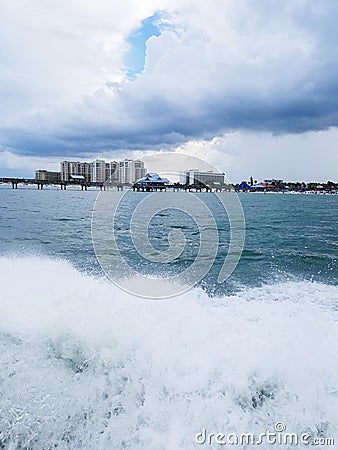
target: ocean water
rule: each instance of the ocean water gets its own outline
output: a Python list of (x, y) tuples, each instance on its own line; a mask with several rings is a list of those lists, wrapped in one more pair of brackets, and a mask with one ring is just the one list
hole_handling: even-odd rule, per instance
[[(0, 349), (0, 449), (120, 449), (173, 450), (203, 448), (225, 448), (217, 445), (199, 445), (194, 437), (204, 429), (211, 433), (260, 433), (274, 430), (276, 422), (284, 421), (287, 431), (338, 440), (338, 340), (337, 233), (338, 197), (333, 195), (304, 195), (240, 194), (246, 222), (246, 240), (241, 260), (231, 277), (225, 283), (217, 284), (217, 273), (222, 262), (219, 254), (208, 275), (194, 289), (174, 299), (158, 301), (144, 300), (121, 291), (105, 277), (96, 259), (91, 240), (91, 216), (97, 192), (91, 191), (21, 188), (14, 190), (0, 185)], [(150, 241), (160, 250), (167, 247), (165, 236), (169, 229), (179, 227), (192, 243), (197, 227), (188, 217), (177, 217), (169, 211), (155, 220)], [(121, 219), (120, 239), (132, 263), (138, 265), (124, 226), (128, 213), (127, 205)], [(212, 206), (226, 246), (228, 227), (215, 202)], [(177, 270), (184, 268), (194, 256), (194, 248), (178, 258)], [(253, 448), (243, 444), (237, 448)]]

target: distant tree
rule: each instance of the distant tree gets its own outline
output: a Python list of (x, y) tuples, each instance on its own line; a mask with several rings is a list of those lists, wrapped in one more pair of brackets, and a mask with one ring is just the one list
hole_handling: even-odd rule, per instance
[(281, 182), (275, 182), (274, 184), (277, 189), (279, 190), (283, 190), (285, 185), (285, 183)]
[(317, 189), (316, 188), (316, 187), (318, 183), (312, 182), (311, 182), (307, 184), (307, 189), (312, 191)]

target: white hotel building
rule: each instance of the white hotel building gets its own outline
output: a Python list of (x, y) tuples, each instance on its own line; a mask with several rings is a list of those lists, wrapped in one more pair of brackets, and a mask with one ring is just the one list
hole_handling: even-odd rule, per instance
[(109, 181), (115, 184), (132, 184), (139, 179), (146, 175), (146, 169), (143, 162), (139, 160), (126, 159), (120, 162), (114, 161), (108, 162), (98, 159), (90, 163), (86, 162), (63, 161), (60, 163), (61, 181), (71, 181), (72, 176), (83, 176), (85, 181), (90, 182), (102, 183)]
[(220, 172), (206, 171), (201, 171), (198, 169), (191, 169), (186, 171), (185, 171), (182, 182), (188, 184), (202, 184), (211, 186), (214, 185), (224, 185), (225, 174)]
[(143, 162), (139, 160), (126, 159), (119, 162), (119, 182), (122, 184), (132, 184), (136, 181), (142, 178), (146, 175), (146, 169)]

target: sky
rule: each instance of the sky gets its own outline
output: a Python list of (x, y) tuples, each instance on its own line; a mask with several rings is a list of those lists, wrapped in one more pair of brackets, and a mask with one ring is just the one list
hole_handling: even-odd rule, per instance
[(95, 0), (0, 0), (0, 176), (18, 176), (33, 177), (36, 169), (58, 170), (59, 160), (92, 160), (96, 158), (117, 159), (142, 156), (159, 151), (186, 153), (204, 158), (227, 174), (229, 181), (271, 178), (306, 181), (338, 180), (338, 27), (338, 2), (334, 0), (215, 0), (128, 0)]

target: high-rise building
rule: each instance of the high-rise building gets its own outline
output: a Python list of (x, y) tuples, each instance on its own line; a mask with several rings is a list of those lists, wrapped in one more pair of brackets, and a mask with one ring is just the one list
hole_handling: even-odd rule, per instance
[(106, 162), (103, 160), (96, 160), (91, 163), (91, 182), (95, 182), (102, 183), (106, 181)]
[(89, 182), (91, 181), (91, 167), (90, 163), (86, 162), (72, 161), (62, 161), (60, 164), (61, 177), (61, 181), (67, 182), (71, 180), (71, 176), (75, 175), (76, 176), (83, 176), (86, 181)]
[(135, 180), (132, 182), (134, 182), (142, 178), (146, 175), (147, 170), (144, 166), (144, 162), (143, 162), (139, 160), (135, 160), (134, 162), (135, 172)]
[(124, 160), (119, 162), (119, 179), (120, 183), (132, 183), (131, 178), (132, 162), (134, 161), (126, 159)]
[(105, 177), (105, 181), (115, 184), (119, 182), (119, 163), (116, 161), (106, 162)]
[(98, 159), (90, 163), (75, 161), (63, 161), (60, 163), (61, 181), (68, 182), (72, 180), (72, 176), (83, 176), (86, 182), (102, 183), (108, 181), (114, 184), (132, 184), (139, 179), (145, 176), (146, 170), (142, 161), (138, 160), (125, 159), (124, 161), (116, 162), (118, 161), (105, 162), (107, 161)]
[(60, 163), (61, 181), (62, 181), (66, 182), (70, 180), (70, 176), (74, 174), (77, 174), (76, 163), (77, 162), (63, 161)]
[(91, 181), (91, 167), (90, 163), (86, 162), (81, 162), (79, 165), (79, 175), (85, 176), (84, 177), (87, 182), (89, 182)]
[(132, 184), (139, 179), (146, 175), (146, 169), (144, 166), (144, 162), (137, 160), (126, 159), (119, 162), (119, 179), (120, 183), (125, 184)]

